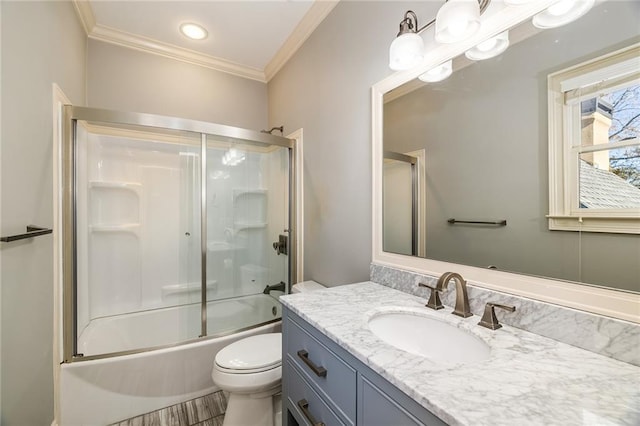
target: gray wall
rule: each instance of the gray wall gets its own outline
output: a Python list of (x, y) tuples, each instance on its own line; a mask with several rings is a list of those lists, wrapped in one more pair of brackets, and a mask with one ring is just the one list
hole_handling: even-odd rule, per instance
[[(52, 83), (56, 82), (73, 102), (82, 105), (85, 100), (85, 63), (86, 39), (71, 2), (18, 2), (2, 1), (2, 90), (1, 169), (2, 217), (1, 234), (23, 232), (26, 224), (53, 227), (52, 175)], [(53, 323), (53, 249), (51, 235), (29, 240), (0, 245), (2, 254), (1, 359), (1, 423), (12, 425), (48, 425), (53, 419), (53, 360), (52, 355)]]
[[(548, 231), (548, 198), (547, 75), (604, 53), (616, 50), (639, 40), (640, 3), (634, 2), (611, 2), (595, 8), (580, 20), (555, 30), (548, 30), (511, 47), (501, 57), (475, 63), (456, 72), (447, 81), (427, 86), (385, 105), (385, 148), (400, 152), (426, 148), (427, 200), (427, 257), (482, 267), (494, 265), (501, 269), (640, 291), (640, 236), (634, 235)], [(461, 219), (508, 219), (507, 227), (487, 227), (449, 226), (446, 221), (450, 217)]]
[(267, 128), (267, 84), (235, 76), (210, 69), (90, 39), (88, 52), (87, 75), (88, 106), (134, 112), (145, 112), (199, 120), (258, 130)]
[(344, 1), (339, 3), (294, 56), (269, 83), (269, 121), (271, 125), (284, 124), (286, 131), (304, 127), (305, 231), (305, 279), (312, 279), (329, 286), (368, 280), (371, 257), (371, 122), (370, 87), (391, 73), (388, 67), (388, 48), (397, 31), (398, 25), (405, 11), (411, 7), (421, 16), (432, 16), (439, 5), (432, 3), (364, 2)]

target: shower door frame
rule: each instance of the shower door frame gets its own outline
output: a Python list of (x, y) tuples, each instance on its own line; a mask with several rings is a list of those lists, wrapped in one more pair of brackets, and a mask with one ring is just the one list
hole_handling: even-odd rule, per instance
[[(217, 136), (231, 138), (235, 141), (243, 141), (287, 148), (289, 165), (288, 228), (290, 249), (288, 256), (288, 293), (297, 276), (297, 260), (296, 256), (297, 234), (296, 188), (298, 171), (296, 168), (298, 153), (296, 140), (251, 130), (225, 125), (194, 120), (151, 114), (126, 112), (69, 105), (64, 105), (62, 125), (62, 232), (62, 328), (62, 362), (67, 363), (125, 355), (181, 345), (222, 336), (220, 335), (207, 336), (206, 263), (207, 258), (206, 235), (207, 230), (206, 199), (207, 136)], [(77, 219), (76, 215), (77, 201), (76, 163), (77, 141), (77, 121), (97, 122), (107, 124), (139, 126), (195, 133), (201, 136), (200, 184), (201, 188), (200, 206), (201, 212), (201, 331), (198, 339), (188, 339), (177, 343), (88, 356), (77, 353)], [(278, 319), (231, 331), (223, 334), (231, 334), (280, 320)]]

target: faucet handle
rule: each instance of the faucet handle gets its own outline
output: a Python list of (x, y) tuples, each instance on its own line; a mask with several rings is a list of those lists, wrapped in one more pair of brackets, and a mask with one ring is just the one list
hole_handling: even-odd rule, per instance
[(501, 328), (502, 326), (499, 322), (495, 314), (495, 307), (500, 308), (512, 312), (516, 310), (515, 306), (499, 304), (495, 302), (487, 302), (483, 315), (480, 322), (478, 324), (484, 327), (494, 330)]
[(429, 299), (425, 306), (431, 308), (435, 310), (439, 310), (444, 308), (440, 298), (439, 293), (443, 291), (439, 286), (435, 287), (421, 282), (417, 285), (420, 287), (425, 287), (431, 290)]

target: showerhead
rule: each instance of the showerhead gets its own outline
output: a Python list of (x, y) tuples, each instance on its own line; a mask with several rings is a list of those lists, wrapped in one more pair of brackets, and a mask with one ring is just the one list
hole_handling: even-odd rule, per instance
[(273, 131), (278, 130), (282, 135), (283, 133), (283, 126), (278, 126), (280, 127), (274, 127), (269, 130), (262, 130), (259, 132), (263, 133), (272, 134)]

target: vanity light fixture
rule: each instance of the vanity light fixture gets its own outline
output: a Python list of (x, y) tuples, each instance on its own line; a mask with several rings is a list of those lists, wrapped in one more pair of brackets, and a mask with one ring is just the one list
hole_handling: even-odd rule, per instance
[(595, 0), (559, 0), (543, 11), (533, 17), (532, 22), (535, 27), (543, 29), (553, 28), (565, 25), (579, 18), (584, 15), (593, 7)]
[(509, 35), (507, 30), (495, 36), (480, 43), (471, 49), (465, 52), (465, 56), (469, 59), (477, 61), (492, 58), (504, 52), (509, 47)]
[(179, 28), (181, 33), (188, 38), (195, 40), (202, 40), (204, 39), (209, 35), (205, 28), (200, 25), (193, 23), (182, 23)]
[(406, 70), (412, 68), (420, 64), (424, 58), (424, 42), (420, 34), (435, 24), (435, 40), (440, 43), (454, 43), (465, 39), (476, 33), (480, 26), (479, 18), (489, 5), (492, 0), (446, 0), (445, 4), (441, 7), (435, 18), (422, 27), (419, 27), (416, 14), (410, 10), (406, 12), (399, 26), (400, 30), (390, 47), (389, 52), (390, 57), (389, 66), (393, 71)]
[(419, 34), (417, 17), (413, 11), (410, 10), (405, 13), (405, 17), (399, 24), (400, 29), (398, 34), (390, 46), (390, 61), (389, 65), (392, 70), (406, 70), (418, 65), (422, 62), (424, 55), (424, 43), (422, 38)]
[(446, 44), (458, 42), (467, 39), (478, 31), (480, 27), (480, 4), (475, 0), (448, 0), (439, 10), (436, 17), (435, 38), (437, 42)]
[(537, 0), (504, 0), (505, 5), (518, 6), (530, 3)]
[(452, 73), (452, 60), (449, 60), (435, 67), (420, 75), (418, 78), (422, 81), (430, 83), (437, 82), (441, 81), (449, 77)]

